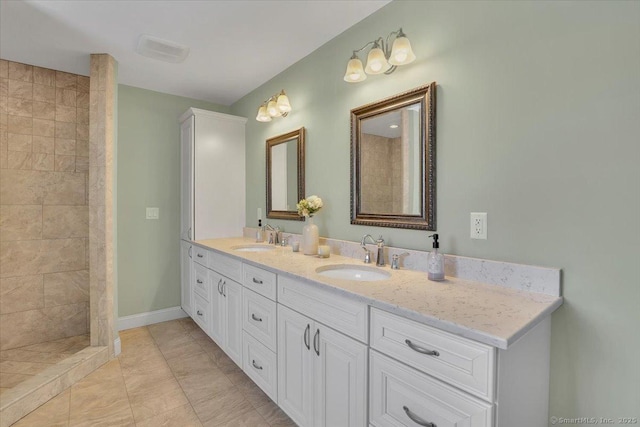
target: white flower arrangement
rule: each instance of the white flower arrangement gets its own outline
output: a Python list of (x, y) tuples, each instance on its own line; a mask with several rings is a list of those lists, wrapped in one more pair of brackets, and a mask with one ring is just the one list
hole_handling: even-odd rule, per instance
[(313, 217), (323, 206), (322, 199), (317, 196), (313, 195), (299, 201), (296, 205), (299, 216), (309, 217)]

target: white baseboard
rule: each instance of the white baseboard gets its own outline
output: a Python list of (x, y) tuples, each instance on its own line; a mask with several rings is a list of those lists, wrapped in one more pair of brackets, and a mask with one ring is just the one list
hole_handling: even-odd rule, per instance
[(127, 316), (121, 317), (118, 320), (118, 330), (123, 330), (150, 325), (152, 324), (183, 318), (189, 316), (178, 306), (169, 308)]
[(121, 340), (119, 336), (114, 340), (114, 356), (117, 357), (120, 355), (121, 351)]

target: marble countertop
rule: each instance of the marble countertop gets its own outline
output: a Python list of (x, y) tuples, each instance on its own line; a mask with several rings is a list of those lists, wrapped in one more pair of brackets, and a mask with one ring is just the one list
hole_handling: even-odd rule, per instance
[(276, 246), (274, 250), (259, 252), (245, 252), (233, 250), (233, 246), (256, 244), (252, 238), (222, 238), (192, 242), (198, 245), (233, 257), (249, 264), (313, 284), (334, 292), (365, 302), (370, 305), (443, 330), (500, 348), (505, 349), (559, 307), (564, 300), (560, 297), (507, 288), (447, 276), (443, 282), (429, 281), (425, 272), (406, 270), (393, 270), (388, 266), (380, 267), (370, 264), (373, 268), (380, 268), (392, 275), (389, 279), (371, 282), (366, 282), (336, 279), (320, 276), (315, 269), (319, 267), (334, 264), (364, 265), (361, 260), (333, 254), (328, 259), (292, 252), (291, 247)]

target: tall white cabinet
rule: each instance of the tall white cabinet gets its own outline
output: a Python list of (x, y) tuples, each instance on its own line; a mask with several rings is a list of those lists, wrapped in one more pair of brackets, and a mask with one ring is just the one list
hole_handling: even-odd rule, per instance
[(181, 240), (199, 240), (224, 237), (235, 237), (241, 235), (245, 222), (245, 128), (246, 118), (198, 109), (191, 108), (180, 117), (181, 129), (181, 174), (182, 178), (181, 197)]

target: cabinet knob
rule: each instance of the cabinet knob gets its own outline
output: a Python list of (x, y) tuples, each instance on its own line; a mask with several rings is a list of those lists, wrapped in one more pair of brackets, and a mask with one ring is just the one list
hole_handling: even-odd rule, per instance
[(252, 360), (252, 363), (253, 367), (259, 370), (261, 370), (264, 368), (262, 367), (263, 366), (257, 365), (255, 360)]
[(252, 313), (251, 317), (254, 321), (261, 322), (262, 322), (263, 319), (259, 317), (258, 317), (254, 314)]
[(412, 412), (407, 406), (403, 406), (403, 409), (409, 418), (415, 423), (421, 426), (428, 427), (436, 427), (438, 426), (434, 423), (423, 420), (422, 418), (413, 413)]
[(422, 354), (438, 357), (440, 355), (438, 351), (434, 350), (430, 350), (417, 345), (412, 343), (409, 339), (406, 339), (405, 342), (411, 349)]

